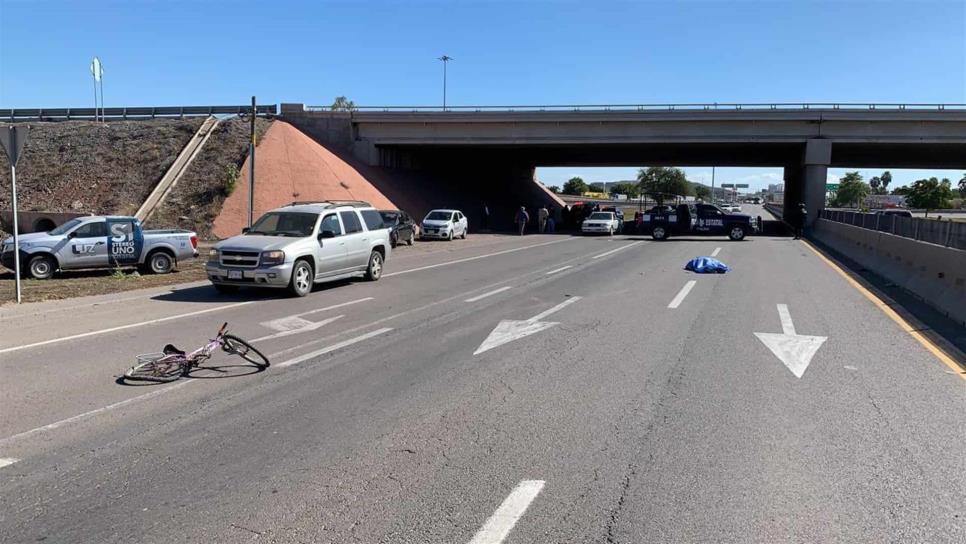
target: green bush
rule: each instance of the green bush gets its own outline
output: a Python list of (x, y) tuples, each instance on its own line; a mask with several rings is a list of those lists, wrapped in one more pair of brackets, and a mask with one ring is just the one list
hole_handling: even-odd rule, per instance
[(226, 196), (230, 196), (233, 192), (235, 190), (239, 172), (237, 165), (230, 163), (225, 166), (225, 192)]

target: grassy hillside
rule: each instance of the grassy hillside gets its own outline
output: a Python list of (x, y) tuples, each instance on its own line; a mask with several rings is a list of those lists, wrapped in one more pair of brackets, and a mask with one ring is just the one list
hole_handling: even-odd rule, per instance
[[(239, 175), (248, 152), (250, 130), (249, 121), (235, 118), (222, 121), (209, 138), (205, 146), (162, 204), (148, 220), (147, 226), (151, 228), (183, 228), (195, 230), (202, 239), (213, 239), (212, 226), (228, 194), (229, 178), (234, 174)], [(256, 132), (259, 142), (272, 121), (267, 119), (256, 119)]]
[[(178, 120), (112, 121), (105, 123), (78, 121), (31, 123), (30, 136), (17, 168), (19, 206), (21, 210), (69, 211), (100, 214), (113, 213), (134, 213), (203, 122), (201, 118)], [(10, 171), (6, 156), (0, 153), (0, 209), (10, 209)]]

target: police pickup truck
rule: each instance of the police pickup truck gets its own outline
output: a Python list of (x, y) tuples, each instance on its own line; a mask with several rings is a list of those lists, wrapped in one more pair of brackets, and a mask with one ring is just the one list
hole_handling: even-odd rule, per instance
[(738, 241), (759, 230), (758, 221), (746, 214), (729, 213), (711, 204), (697, 203), (699, 204), (680, 204), (675, 207), (659, 206), (643, 214), (642, 223), (645, 232), (649, 232), (654, 240), (665, 240), (673, 235), (726, 235), (732, 240)]
[[(142, 271), (160, 274), (171, 272), (175, 269), (179, 260), (197, 257), (197, 237), (195, 233), (187, 230), (143, 230), (140, 221), (136, 217), (122, 216), (88, 216), (73, 219), (48, 232), (23, 234), (19, 236), (20, 263), (22, 275), (38, 279), (49, 279), (57, 270), (80, 269), (113, 268), (124, 266), (138, 266)], [(5, 267), (13, 270), (15, 266), (13, 237), (4, 240), (0, 249), (0, 262)]]

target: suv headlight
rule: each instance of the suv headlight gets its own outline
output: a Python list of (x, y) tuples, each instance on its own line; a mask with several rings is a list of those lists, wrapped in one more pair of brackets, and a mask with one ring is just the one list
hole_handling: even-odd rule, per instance
[(261, 265), (278, 265), (283, 263), (285, 259), (285, 255), (283, 251), (279, 250), (268, 251), (262, 252), (261, 257)]

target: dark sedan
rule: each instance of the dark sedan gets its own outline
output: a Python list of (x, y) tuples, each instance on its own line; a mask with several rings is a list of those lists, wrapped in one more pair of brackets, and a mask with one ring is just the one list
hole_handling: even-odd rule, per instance
[(416, 226), (411, 216), (407, 213), (403, 211), (393, 210), (380, 210), (384, 223), (390, 230), (390, 241), (392, 246), (396, 247), (401, 241), (405, 241), (408, 245), (412, 245), (416, 237)]

